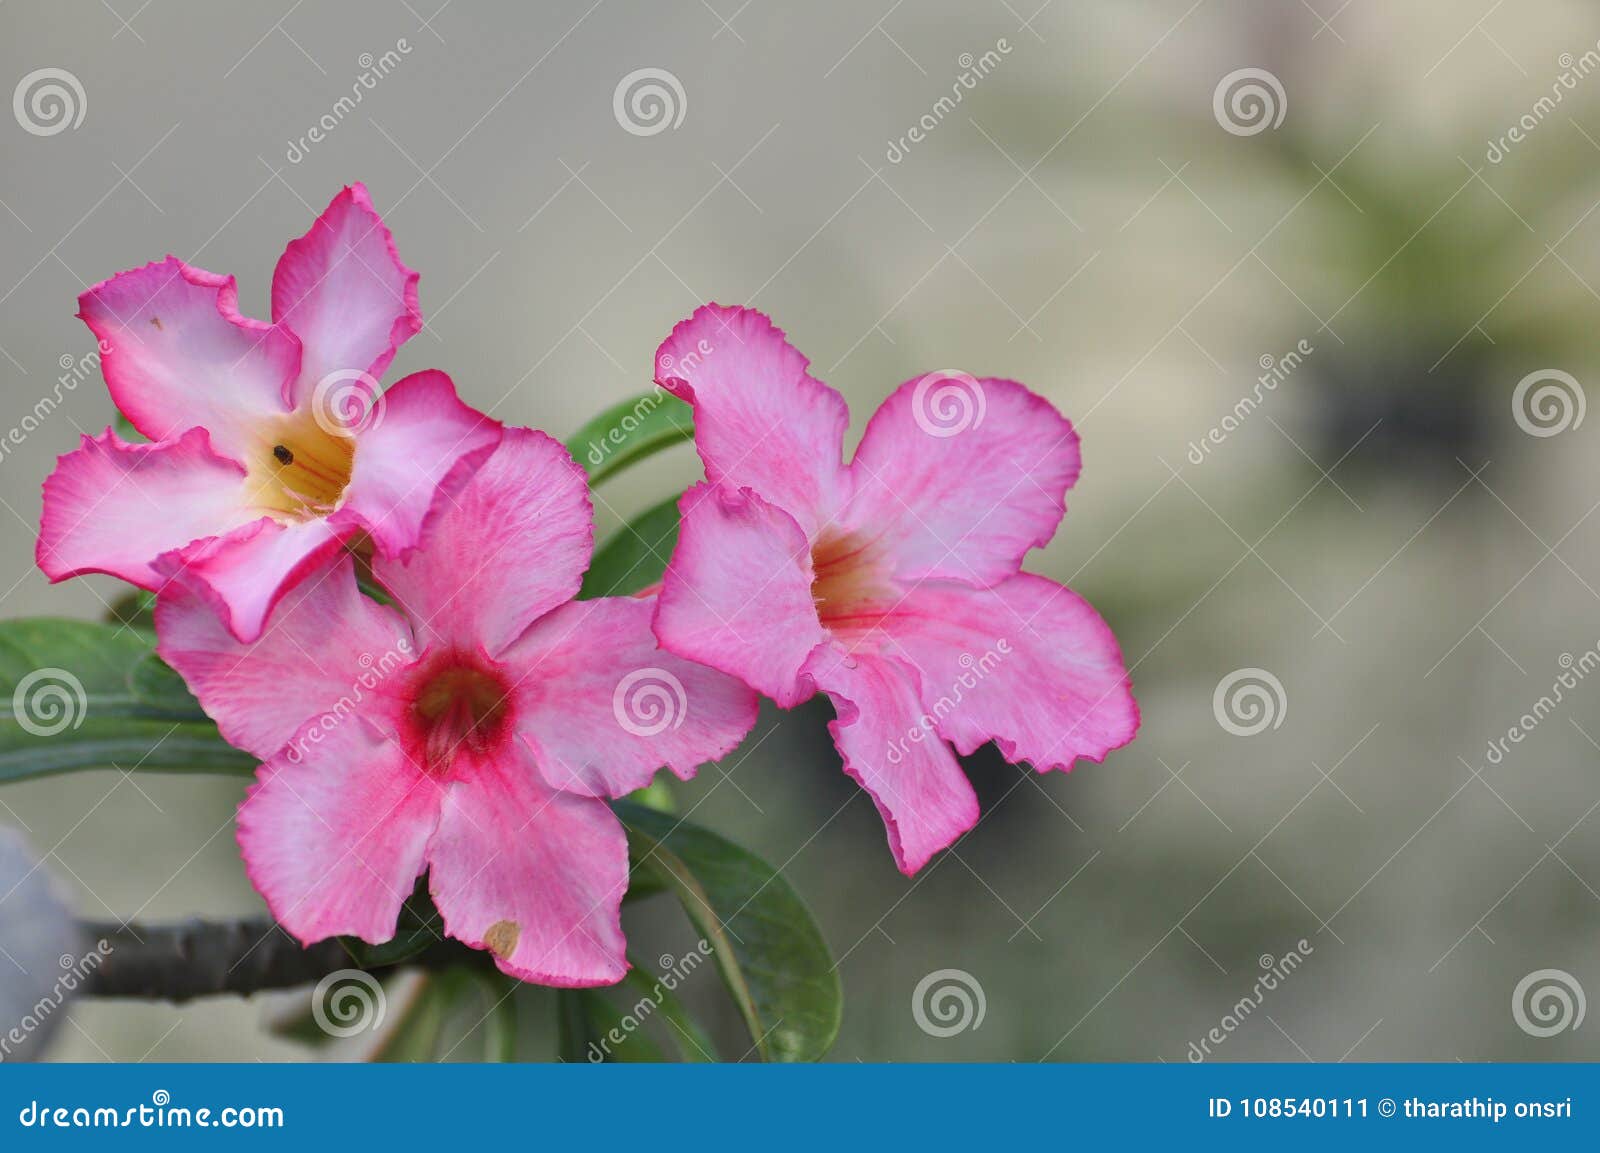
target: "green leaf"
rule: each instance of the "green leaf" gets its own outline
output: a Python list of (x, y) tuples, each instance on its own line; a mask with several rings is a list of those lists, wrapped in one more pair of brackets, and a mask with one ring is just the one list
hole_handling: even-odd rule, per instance
[(420, 987), (411, 1000), (400, 1008), (400, 1018), (386, 1029), (378, 1046), (367, 1059), (373, 1062), (388, 1063), (430, 1061), (435, 1059), (445, 1026), (451, 1015), (466, 999), (476, 982), (471, 975), (459, 969), (423, 974), (420, 979)]
[(340, 941), (356, 967), (369, 970), (392, 967), (413, 959), (445, 939), (443, 921), (432, 901), (425, 875), (416, 884), (412, 895), (402, 905), (395, 934), (390, 940), (372, 945), (354, 936), (341, 937)]
[(665, 1024), (655, 1031), (669, 1035), (681, 1062), (704, 1063), (717, 1061), (714, 1044), (663, 980), (649, 977), (637, 957), (629, 957), (633, 967), (620, 983), (605, 989), (560, 991), (561, 1055), (566, 1061), (635, 1063), (664, 1062), (670, 1058), (648, 1029), (658, 1019)]
[(716, 964), (762, 1058), (769, 1061), (817, 1060), (824, 1056), (836, 1038), (842, 1017), (842, 990), (829, 950), (808, 909), (792, 887), (766, 863), (717, 835), (668, 815), (623, 801), (613, 806), (627, 828), (634, 874), (650, 873), (676, 893), (693, 923), (711, 947)]
[(561, 1060), (571, 1063), (660, 1063), (666, 1060), (665, 1053), (643, 1029), (624, 1027), (623, 1015), (604, 994), (591, 989), (557, 989), (559, 1034), (558, 1050)]
[(124, 625), (149, 629), (154, 627), (153, 613), (156, 600), (155, 594), (143, 589), (133, 589), (112, 601), (104, 618), (107, 623), (114, 625)]
[(474, 975), (485, 999), (485, 1016), (480, 1026), (484, 1032), (484, 1054), (486, 1062), (507, 1063), (515, 1062), (517, 1043), (517, 1009), (515, 993), (518, 982), (497, 972), (474, 970)]
[(0, 783), (71, 770), (113, 767), (127, 770), (238, 773), (253, 773), (258, 759), (227, 745), (178, 678), (153, 653), (153, 638), (143, 630), (94, 622), (48, 618), (0, 620)]
[(688, 404), (658, 388), (652, 391), (618, 403), (587, 422), (566, 443), (568, 450), (588, 473), (591, 487), (671, 445), (693, 438), (692, 410)]
[(674, 496), (644, 512), (614, 533), (596, 550), (579, 592), (580, 600), (604, 596), (629, 596), (659, 581), (677, 544), (679, 527), (678, 496)]

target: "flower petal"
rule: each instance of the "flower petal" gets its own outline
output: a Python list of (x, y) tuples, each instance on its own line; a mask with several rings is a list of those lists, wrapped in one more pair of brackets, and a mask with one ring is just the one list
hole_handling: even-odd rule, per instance
[(747, 489), (735, 491), (719, 484), (703, 483), (688, 490), (680, 500), (681, 523), (678, 544), (664, 575), (653, 627), (663, 649), (737, 677), (787, 709), (812, 695), (816, 688), (800, 672), (810, 652), (825, 639), (812, 597), (811, 557), (805, 534), (793, 518)]
[(883, 628), (893, 639), (892, 648), (921, 670), (923, 708), (938, 719), (938, 731), (966, 755), (992, 738), (1008, 761), (1032, 763), (1037, 770), (1070, 769), (1076, 757), (1100, 762), (1109, 751), (1131, 742), (1139, 726), (1139, 712), (1117, 642), (1109, 627), (1083, 598), (1046, 578), (1024, 573), (982, 591), (952, 582), (927, 581), (911, 593)]
[(656, 382), (694, 406), (695, 441), (710, 480), (751, 489), (795, 519), (810, 537), (839, 508), (848, 492), (849, 477), (842, 463), (842, 446), (850, 415), (842, 395), (808, 375), (808, 359), (791, 346), (767, 316), (752, 309), (705, 305), (678, 326), (656, 352)]
[(343, 547), (336, 527), (321, 519), (285, 524), (265, 518), (225, 536), (213, 538), (159, 557), (152, 566), (166, 579), (181, 579), (203, 597), (239, 641), (249, 643), (260, 637), (273, 607), (290, 590), (320, 568)]
[(628, 971), (619, 910), (629, 877), (625, 830), (605, 802), (552, 789), (542, 781), (526, 749), (500, 760), (479, 762), (470, 774), (449, 784), (436, 833), (427, 847), (430, 889), (449, 936), (493, 953), (499, 969), (518, 979), (565, 988), (614, 984)]
[(162, 580), (152, 563), (163, 553), (233, 530), (258, 518), (250, 508), (243, 469), (213, 452), (207, 432), (196, 427), (165, 444), (129, 444), (109, 429), (99, 437), (84, 436), (81, 448), (60, 458), (57, 468), (44, 483), (44, 508), (36, 552), (38, 565), (54, 582), (89, 572), (107, 573), (148, 589), (158, 588)]
[(423, 327), (417, 292), (419, 275), (401, 263), (391, 235), (372, 204), (364, 185), (345, 186), (303, 237), (290, 242), (274, 271), (271, 308), (274, 321), (294, 331), (304, 346), (304, 361), (290, 401), (298, 408), (310, 399), (318, 383), (334, 372), (364, 373), (381, 378), (399, 346)]
[[(237, 837), (250, 880), (267, 902), (276, 920), (305, 944), (346, 933), (377, 944), (393, 937), (399, 912), (423, 867), (426, 847), (438, 824), (442, 788), (410, 763), (396, 743), (359, 715), (322, 732), (320, 741), (295, 743), (261, 768), (238, 813)], [(299, 761), (289, 754), (304, 745)]]
[(169, 256), (166, 260), (124, 272), (89, 289), (79, 297), (79, 315), (99, 339), (104, 376), (115, 403), (142, 434), (158, 442), (198, 427), (209, 430), (215, 451), (244, 464), (263, 449), (261, 427), (287, 411), (286, 390), (301, 368), (300, 344), (289, 331), (240, 315), (234, 279), (197, 269)]
[(834, 646), (817, 651), (807, 669), (833, 702), (838, 718), (828, 724), (848, 774), (870, 793), (884, 821), (892, 853), (900, 870), (909, 876), (976, 824), (980, 814), (976, 795), (947, 743), (923, 723), (915, 671), (893, 657), (860, 653), (851, 656)]
[(701, 763), (719, 758), (735, 747), (756, 723), (757, 695), (738, 680), (659, 650), (650, 626), (654, 606), (648, 599), (604, 598), (569, 603), (539, 619), (501, 659), (517, 676), (516, 711), (518, 729), (530, 745), (543, 778), (553, 786), (579, 795), (619, 797), (648, 785), (658, 768), (669, 767), (680, 779), (689, 780)]
[(1064, 494), (1079, 477), (1080, 459), (1077, 433), (1050, 403), (1014, 381), (935, 373), (906, 382), (872, 416), (852, 463), (853, 494), (847, 522), (872, 531), (890, 548), (900, 578), (946, 577), (987, 585), (1018, 572), (1025, 552), (1050, 541), (1065, 511)]
[(473, 456), (481, 463), (499, 442), (501, 425), (461, 402), (448, 375), (435, 369), (408, 375), (381, 395), (370, 425), (359, 432), (353, 472), (340, 512), (361, 525), (385, 553), (394, 556), (416, 545), (425, 518), (447, 478), (459, 486), (471, 476), (471, 470), (452, 470), (464, 457)]
[(359, 594), (351, 558), (339, 559), (324, 580), (305, 581), (282, 598), (260, 639), (247, 646), (233, 637), (203, 597), (180, 581), (170, 582), (161, 593), (155, 611), (159, 655), (181, 675), (229, 743), (266, 760), (279, 751), (309, 719), (317, 718), (324, 726), (339, 722), (374, 700), (382, 680), (415, 660), (409, 629), (398, 613)]
[(558, 442), (537, 431), (513, 427), (460, 491), (437, 500), (423, 527), (420, 547), (400, 559), (374, 558), (374, 573), (405, 607), (423, 642), (455, 645), (497, 656), (535, 619), (575, 596), (592, 552), (593, 518), (585, 474)]

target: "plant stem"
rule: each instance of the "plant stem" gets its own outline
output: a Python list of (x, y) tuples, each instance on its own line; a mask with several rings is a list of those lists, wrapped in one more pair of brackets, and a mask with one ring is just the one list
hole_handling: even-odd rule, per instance
[[(338, 970), (360, 968), (338, 938), (304, 946), (270, 919), (258, 918), (222, 922), (192, 919), (164, 926), (87, 922), (81, 926), (87, 941), (106, 943), (100, 964), (88, 972), (84, 996), (107, 998), (137, 998), (182, 1002), (203, 996), (242, 995), (311, 984)], [(454, 942), (443, 941), (403, 964), (438, 969), (469, 963), (478, 955)]]

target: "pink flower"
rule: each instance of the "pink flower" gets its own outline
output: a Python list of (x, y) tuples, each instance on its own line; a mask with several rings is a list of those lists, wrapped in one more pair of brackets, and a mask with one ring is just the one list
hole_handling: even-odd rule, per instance
[(1051, 540), (1080, 467), (1077, 434), (1050, 404), (1013, 381), (937, 373), (906, 382), (873, 415), (850, 465), (842, 463), (849, 413), (843, 397), (808, 374), (808, 360), (758, 311), (707, 305), (677, 327), (657, 353), (657, 382), (695, 407), (696, 441), (709, 481), (689, 490), (680, 502), (681, 534), (659, 596), (654, 628), (664, 649), (739, 677), (786, 708), (825, 691), (838, 714), (829, 727), (848, 773), (869, 791), (885, 822), (894, 858), (909, 876), (978, 821), (978, 802), (950, 746), (967, 755), (992, 738), (1007, 760), (1067, 770), (1079, 756), (1095, 761), (1134, 738), (1139, 718), (1118, 645), (1108, 626), (1081, 597), (1052, 581), (1019, 571), (1024, 553)]
[(416, 274), (401, 263), (389, 234), (360, 184), (343, 189), (305, 236), (289, 244), (273, 275), (270, 325), (240, 315), (234, 279), (205, 272), (173, 258), (116, 275), (80, 296), (80, 315), (99, 339), (106, 381), (117, 406), (152, 444), (128, 444), (110, 429), (63, 458), (46, 484), (37, 562), (54, 582), (89, 572), (108, 573), (153, 591), (180, 570), (215, 605), (240, 640), (255, 639), (276, 600), (350, 540), (369, 536), (380, 553), (393, 557), (411, 547), (440, 486), (463, 458), (480, 460), (494, 449), (500, 425), (460, 403), (448, 376), (432, 370), (413, 374), (380, 396), (377, 381), (401, 344), (421, 329)]
[(521, 979), (565, 987), (615, 983), (627, 971), (619, 909), (628, 878), (626, 834), (604, 800), (644, 787), (663, 763), (682, 778), (733, 748), (755, 722), (757, 697), (738, 681), (659, 651), (650, 628), (652, 601), (625, 597), (572, 601), (592, 552), (593, 518), (584, 473), (558, 443), (535, 431), (508, 428), (499, 447), (464, 486), (430, 512), (419, 547), (400, 560), (377, 556), (372, 567), (399, 607), (385, 607), (359, 594), (349, 556), (284, 596), (259, 641), (241, 645), (182, 579), (171, 582), (157, 600), (158, 651), (186, 680), (228, 740), (265, 761), (239, 812), (238, 838), (249, 875), (278, 921), (306, 943), (341, 933), (378, 943), (393, 936), (401, 908), (423, 868), (449, 936), (493, 953), (501, 970)]

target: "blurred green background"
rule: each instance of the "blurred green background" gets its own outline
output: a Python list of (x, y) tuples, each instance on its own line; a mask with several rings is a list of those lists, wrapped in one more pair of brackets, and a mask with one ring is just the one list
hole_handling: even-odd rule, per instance
[[(839, 1060), (1179, 1060), (1249, 992), (1267, 960), (1309, 944), (1304, 963), (1213, 1051), (1219, 1059), (1565, 1059), (1600, 1056), (1594, 1023), (1541, 1039), (1518, 1027), (1511, 994), (1526, 973), (1552, 967), (1600, 993), (1600, 684), (1582, 684), (1497, 765), (1485, 753), (1600, 636), (1599, 419), (1579, 420), (1600, 314), (1600, 11), (1576, 0), (1500, 6), (1336, 0), (941, 0), (793, 5), (733, 0), (229, 4), (8, 2), (0, 10), (0, 77), (8, 87), (43, 66), (71, 70), (86, 93), (82, 125), (44, 137), (0, 121), (0, 428), (15, 425), (93, 343), (72, 312), (84, 285), (168, 252), (238, 278), (245, 311), (264, 316), (273, 262), (345, 181), (364, 180), (421, 280), (427, 330), (403, 348), (389, 379), (426, 366), (447, 369), (470, 404), (559, 435), (649, 383), (653, 350), (674, 323), (706, 299), (766, 309), (854, 408), (852, 443), (875, 406), (901, 380), (939, 367), (1024, 380), (1078, 423), (1086, 465), (1061, 531), (1028, 565), (1086, 594), (1120, 635), (1145, 717), (1139, 741), (1100, 764), (1042, 778), (983, 751), (969, 765), (986, 813), (977, 829), (911, 881), (894, 870), (873, 805), (839, 770), (822, 701), (764, 719), (739, 752), (675, 792), (681, 809), (780, 866), (817, 913), (847, 988)], [(20, 828), (87, 917), (260, 913), (230, 834), (239, 783), (103, 773), (7, 788), (0, 823)], [(50, 589), (31, 563), (39, 484), (59, 455), (114, 415), (96, 378), (0, 459), (1, 613), (99, 615), (116, 585), (96, 579)], [(51, 1055), (65, 1059), (293, 1058), (306, 1051), (263, 1035), (261, 1001), (191, 1005), (77, 1004)], [(941, 1039), (919, 1029), (911, 1006), (918, 981), (938, 969), (963, 969), (986, 993), (982, 1025)], [(612, 109), (619, 80), (645, 67), (669, 70), (683, 87), (682, 123), (646, 137), (625, 130)], [(699, 476), (684, 446), (601, 491), (602, 534)], [(1274, 726), (1246, 738), (1219, 724), (1213, 692), (1235, 669), (1267, 669), (1284, 687)], [(404, 39), (400, 60), (320, 142), (295, 147), (368, 65)], [(1240, 68), (1270, 73), (1264, 122), (1218, 86)], [(1521, 380), (1557, 370), (1577, 382), (1543, 417)], [(935, 105), (990, 50), (996, 60), (954, 106)], [(1264, 365), (1309, 347), (1272, 388), (1257, 388)], [(708, 969), (695, 1001), (720, 1006)]]

